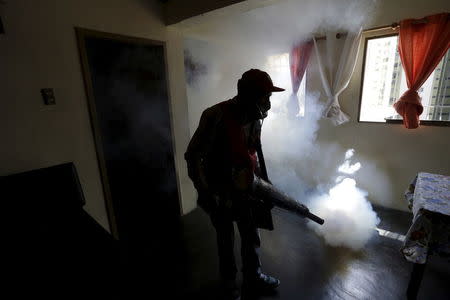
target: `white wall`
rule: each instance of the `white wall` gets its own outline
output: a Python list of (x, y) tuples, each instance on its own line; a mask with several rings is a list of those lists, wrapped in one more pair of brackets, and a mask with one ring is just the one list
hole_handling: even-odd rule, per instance
[[(184, 214), (194, 207), (192, 187), (189, 185), (182, 156), (187, 143), (188, 127), (186, 119), (186, 101), (184, 80), (183, 51), (176, 30), (168, 30), (163, 21), (163, 7), (158, 0), (98, 0), (94, 1), (86, 0), (7, 0), (0, 7), (6, 34), (0, 36), (0, 89), (1, 93), (0, 124), (0, 175), (4, 175), (48, 166), (70, 161), (75, 162), (86, 199), (85, 209), (105, 228), (109, 228), (87, 105), (74, 29), (75, 26), (102, 31), (157, 40), (167, 41), (168, 60), (173, 127), (175, 139), (176, 162), (179, 184), (182, 195), (182, 207)], [(45, 107), (40, 95), (40, 88), (54, 87), (57, 105)]]
[(185, 152), (190, 139), (188, 107), (186, 90), (184, 66), (184, 53), (183, 38), (180, 32), (175, 28), (168, 27), (168, 43), (169, 71), (170, 89), (172, 101), (172, 107), (173, 127), (175, 142), (175, 160), (177, 171), (179, 192), (181, 197), (182, 211), (185, 215), (197, 207), (196, 202), (197, 196), (192, 183), (187, 173), (186, 163), (184, 157)]

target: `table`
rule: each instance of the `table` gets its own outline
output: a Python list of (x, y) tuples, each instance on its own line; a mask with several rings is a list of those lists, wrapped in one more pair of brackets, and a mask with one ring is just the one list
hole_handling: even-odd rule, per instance
[(450, 176), (421, 172), (414, 178), (405, 194), (405, 196), (413, 213), (413, 219), (412, 224), (407, 233), (404, 244), (401, 251), (407, 261), (414, 263), (413, 269), (407, 292), (408, 299), (415, 299), (422, 279), (428, 257), (433, 254), (437, 254), (446, 257), (450, 257)]

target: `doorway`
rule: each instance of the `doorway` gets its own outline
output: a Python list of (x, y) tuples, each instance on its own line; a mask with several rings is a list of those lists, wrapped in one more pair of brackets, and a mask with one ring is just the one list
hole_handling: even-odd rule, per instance
[(89, 110), (110, 225), (114, 235), (122, 240), (129, 241), (150, 239), (163, 229), (175, 228), (180, 216), (180, 209), (174, 160), (174, 156), (164, 42), (118, 35), (77, 28), (76, 30), (87, 95)]

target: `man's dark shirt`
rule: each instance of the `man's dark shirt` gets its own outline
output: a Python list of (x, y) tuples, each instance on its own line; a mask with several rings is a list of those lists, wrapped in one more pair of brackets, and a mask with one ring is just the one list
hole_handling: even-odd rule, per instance
[[(219, 195), (227, 194), (232, 188), (232, 181), (233, 163), (231, 155), (231, 149), (229, 136), (227, 134), (227, 123), (224, 117), (224, 105), (229, 105), (232, 111), (238, 109), (235, 97), (226, 103), (220, 103), (206, 109), (202, 114), (199, 125), (190, 142), (185, 157), (188, 164), (188, 173), (199, 193), (205, 188)], [(246, 142), (249, 147), (255, 147), (260, 140), (261, 128), (261, 120), (256, 120), (243, 126)]]

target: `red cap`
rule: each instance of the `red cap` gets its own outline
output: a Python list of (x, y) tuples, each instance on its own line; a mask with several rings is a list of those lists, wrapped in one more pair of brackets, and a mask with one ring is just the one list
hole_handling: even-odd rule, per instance
[(238, 82), (238, 90), (243, 89), (255, 90), (259, 90), (265, 92), (278, 92), (285, 91), (285, 89), (274, 86), (269, 74), (265, 72), (258, 69), (251, 69), (242, 74), (241, 78)]

